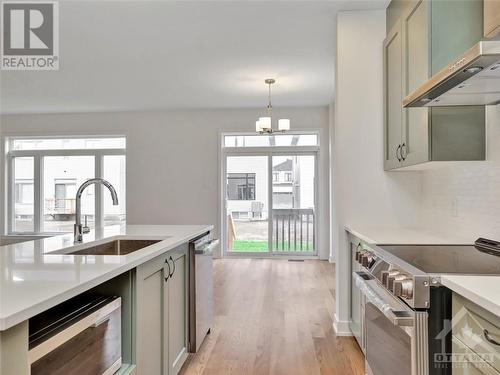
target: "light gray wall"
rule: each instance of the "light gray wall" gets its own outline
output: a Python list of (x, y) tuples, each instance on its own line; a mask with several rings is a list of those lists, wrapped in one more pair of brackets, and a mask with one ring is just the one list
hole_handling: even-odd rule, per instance
[(387, 173), (383, 169), (383, 69), (382, 46), (385, 35), (385, 11), (358, 11), (356, 12), (342, 12), (338, 14), (337, 48), (335, 120), (334, 120), (332, 164), (334, 173), (333, 188), (335, 219), (332, 225), (336, 263), (336, 282), (337, 288), (336, 309), (336, 321), (338, 330), (347, 332), (348, 305), (348, 264), (349, 260), (344, 225), (379, 227), (406, 227), (416, 225), (419, 219), (421, 192), (420, 172)]
[[(220, 235), (219, 214), (219, 136), (221, 131), (255, 131), (255, 118), (263, 114), (263, 109), (236, 109), (232, 110), (194, 110), (65, 114), (2, 115), (3, 135), (89, 134), (93, 135), (122, 134), (127, 136), (127, 214), (129, 224), (187, 224), (212, 223), (216, 225), (216, 233)], [(321, 224), (320, 253), (326, 260), (330, 251), (329, 240), (329, 203), (328, 184), (329, 180), (328, 157), (328, 107), (285, 108), (273, 110), (276, 117), (289, 117), (295, 130), (317, 129), (321, 131), (320, 194), (322, 200), (318, 220)]]

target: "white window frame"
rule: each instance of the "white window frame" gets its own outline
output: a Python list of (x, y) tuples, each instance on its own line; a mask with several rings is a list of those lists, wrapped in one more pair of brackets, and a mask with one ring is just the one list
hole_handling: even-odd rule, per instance
[[(104, 156), (122, 155), (126, 157), (126, 148), (106, 149), (71, 149), (49, 150), (12, 150), (11, 144), (14, 140), (31, 139), (67, 139), (90, 138), (127, 138), (123, 135), (104, 136), (100, 135), (63, 136), (48, 136), (44, 137), (30, 136), (10, 136), (3, 138), (3, 144), (7, 148), (6, 157), (6, 202), (7, 208), (5, 216), (6, 231), (8, 235), (33, 235), (48, 234), (52, 233), (42, 231), (44, 210), (43, 203), (43, 180), (44, 176), (43, 167), (43, 158), (50, 156), (94, 156), (95, 164), (95, 178), (103, 178), (104, 162)], [(15, 191), (14, 168), (14, 160), (18, 157), (32, 157), (34, 161), (34, 219), (33, 217), (34, 230), (30, 232), (26, 231), (21, 232), (14, 231), (15, 213), (14, 207)], [(102, 187), (95, 190), (95, 228), (104, 227), (104, 204), (103, 191)]]
[[(238, 147), (225, 147), (225, 136), (255, 136), (257, 133), (247, 132), (219, 132), (219, 202), (219, 221), (221, 228), (220, 233), (222, 246), (221, 247), (221, 257), (264, 258), (271, 257), (296, 258), (300, 259), (309, 258), (315, 259), (319, 257), (319, 250), (323, 244), (321, 240), (321, 232), (328, 229), (322, 227), (319, 219), (322, 212), (322, 207), (324, 198), (320, 193), (320, 188), (322, 181), (320, 174), (320, 166), (323, 156), (320, 148), (321, 142), (321, 130), (312, 129), (310, 130), (302, 130), (290, 131), (285, 134), (290, 135), (301, 135), (313, 134), (317, 136), (317, 145), (313, 146), (260, 146)], [(272, 182), (272, 156), (279, 156), (281, 155), (285, 156), (292, 155), (310, 155), (315, 157), (315, 203), (316, 219), (314, 233), (316, 240), (314, 252), (307, 254), (302, 254), (295, 252), (274, 252), (270, 244), (268, 253), (257, 253), (247, 252), (239, 254), (239, 253), (227, 251), (227, 238), (226, 234), (227, 222), (227, 193), (226, 189), (227, 165), (227, 157), (236, 156), (268, 156), (268, 177)], [(269, 220), (268, 232), (271, 236), (272, 232), (272, 221)], [(268, 196), (269, 202), (272, 202), (272, 189), (269, 189)], [(269, 244), (273, 241), (270, 236)]]

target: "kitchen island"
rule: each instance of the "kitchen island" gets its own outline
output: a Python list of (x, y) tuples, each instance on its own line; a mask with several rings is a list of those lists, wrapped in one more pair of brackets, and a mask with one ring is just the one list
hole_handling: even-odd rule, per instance
[[(120, 296), (122, 300), (122, 328), (124, 359), (124, 365), (119, 373), (135, 373), (136, 364), (141, 360), (135, 356), (142, 348), (136, 346), (142, 321), (137, 308), (141, 298), (155, 298), (148, 294), (147, 284), (137, 280), (136, 274), (151, 269), (158, 262), (166, 263), (162, 258), (172, 254), (187, 257), (188, 241), (213, 230), (213, 225), (169, 225), (163, 226), (131, 225), (124, 227), (108, 227), (84, 235), (83, 243), (74, 245), (71, 233), (40, 240), (26, 242), (0, 247), (0, 368), (2, 375), (25, 375), (30, 374), (28, 338), (28, 323), (30, 319), (43, 312), (89, 290), (111, 293)], [(111, 242), (116, 240), (146, 240), (155, 242), (142, 249), (123, 255), (77, 255), (72, 253)], [(188, 277), (187, 270), (178, 272), (183, 278), (182, 283), (176, 283), (187, 291)], [(183, 266), (187, 267), (188, 263), (186, 259), (182, 259)], [(154, 322), (159, 328), (163, 322)]]

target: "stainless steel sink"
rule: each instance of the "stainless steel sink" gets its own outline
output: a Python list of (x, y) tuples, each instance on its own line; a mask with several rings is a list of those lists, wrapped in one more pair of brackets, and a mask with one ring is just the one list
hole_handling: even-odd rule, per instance
[(66, 253), (72, 255), (125, 255), (142, 249), (157, 243), (161, 240), (116, 240), (114, 241), (80, 250)]

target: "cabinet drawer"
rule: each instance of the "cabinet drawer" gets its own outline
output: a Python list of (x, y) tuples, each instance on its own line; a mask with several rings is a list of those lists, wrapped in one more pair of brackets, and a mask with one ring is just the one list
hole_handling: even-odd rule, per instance
[(481, 360), (477, 355), (454, 336), (452, 336), (452, 349), (454, 356), (453, 371), (453, 375), (500, 375), (497, 371), (484, 361)]
[(493, 341), (500, 343), (500, 319), (492, 314), (462, 297), (455, 294), (453, 297), (453, 335), (471, 350), (479, 355), (497, 371), (500, 371), (500, 345), (490, 342)]

